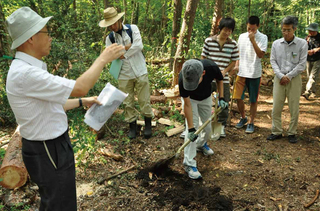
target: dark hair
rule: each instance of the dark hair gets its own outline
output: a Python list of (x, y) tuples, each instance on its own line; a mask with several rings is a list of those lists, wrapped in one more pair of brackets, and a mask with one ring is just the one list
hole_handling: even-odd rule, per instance
[(296, 29), (298, 25), (298, 18), (294, 16), (287, 16), (284, 18), (283, 19), (281, 23), (281, 27), (284, 25), (292, 25), (293, 29)]
[(247, 21), (247, 25), (249, 22), (249, 24), (259, 26), (260, 22), (259, 17), (255, 16), (250, 16)]
[(222, 18), (219, 24), (219, 29), (221, 30), (225, 27), (226, 27), (232, 30), (233, 33), (235, 26), (235, 20), (233, 18), (229, 18), (229, 17), (227, 18)]

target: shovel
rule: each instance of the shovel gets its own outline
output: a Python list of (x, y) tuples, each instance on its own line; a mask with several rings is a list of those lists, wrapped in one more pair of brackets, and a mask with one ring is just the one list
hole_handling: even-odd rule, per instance
[[(181, 151), (192, 141), (189, 139), (177, 150), (176, 154), (168, 158), (160, 160), (151, 166), (150, 171), (156, 173), (160, 173), (165, 169), (166, 169), (171, 162), (176, 158), (178, 158), (181, 153)], [(197, 135), (208, 125), (216, 115), (222, 111), (221, 107), (217, 109), (215, 109), (215, 111), (212, 115), (206, 122), (201, 125), (195, 133)]]
[(210, 133), (211, 140), (215, 141), (219, 139), (221, 134), (222, 123), (219, 123), (218, 120), (218, 115), (221, 111), (221, 108), (220, 110), (216, 107), (218, 107), (218, 96), (216, 96), (215, 105), (215, 111), (219, 110), (218, 112), (214, 112), (214, 117), (212, 122), (211, 123), (211, 135)]

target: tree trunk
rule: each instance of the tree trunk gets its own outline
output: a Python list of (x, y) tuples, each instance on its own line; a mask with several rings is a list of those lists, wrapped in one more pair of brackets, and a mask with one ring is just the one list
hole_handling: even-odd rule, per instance
[(182, 26), (180, 32), (179, 40), (179, 44), (175, 55), (173, 69), (174, 73), (172, 85), (173, 87), (178, 84), (178, 79), (179, 73), (182, 67), (182, 65), (188, 52), (190, 43), (190, 39), (194, 22), (197, 6), (199, 2), (199, 0), (188, 0), (184, 17)]
[(5, 188), (12, 189), (16, 189), (22, 186), (26, 183), (28, 175), (26, 168), (22, 159), (22, 139), (20, 135), (18, 127), (17, 128), (9, 143), (2, 165), (0, 169), (0, 177), (2, 180), (0, 183), (0, 185), (4, 187)]
[(249, 0), (248, 5), (248, 17), (246, 18), (249, 18), (251, 13), (250, 9), (251, 11), (251, 0)]
[(213, 35), (217, 34), (219, 32), (219, 28), (218, 28), (220, 20), (222, 19), (222, 13), (224, 4), (224, 0), (216, 0), (214, 8), (214, 12), (212, 22), (212, 26), (210, 35), (212, 36)]
[[(172, 30), (171, 47), (171, 57), (173, 57), (175, 53), (176, 49), (177, 39), (178, 31), (180, 28), (181, 23), (182, 5), (182, 1), (180, 0), (174, 0), (174, 14), (172, 26)], [(170, 62), (170, 68), (174, 67), (173, 66), (173, 62), (174, 61)]]
[(144, 22), (143, 29), (146, 30), (146, 25), (148, 21), (149, 11), (150, 4), (150, 0), (147, 0), (146, 5), (146, 14), (145, 12), (146, 16)]
[(126, 8), (127, 4), (126, 6), (126, 0), (123, 0), (123, 6), (125, 14), (123, 17), (123, 22), (125, 23), (126, 12)]

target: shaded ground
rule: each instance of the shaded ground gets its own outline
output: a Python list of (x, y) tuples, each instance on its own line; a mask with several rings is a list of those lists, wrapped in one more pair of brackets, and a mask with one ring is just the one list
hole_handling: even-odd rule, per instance
[[(272, 142), (266, 141), (266, 137), (270, 134), (272, 102), (272, 87), (262, 86), (256, 121), (256, 131), (252, 134), (246, 134), (243, 129), (237, 129), (233, 126), (238, 122), (239, 114), (233, 116), (231, 126), (226, 128), (227, 137), (218, 141), (210, 141), (210, 145), (216, 153), (212, 157), (207, 157), (199, 153), (196, 158), (198, 163), (198, 168), (204, 179), (197, 181), (189, 179), (182, 167), (183, 154), (178, 158), (164, 171), (158, 175), (149, 173), (149, 168), (152, 163), (168, 157), (174, 154), (184, 141), (178, 136), (168, 138), (165, 134), (166, 127), (159, 124), (153, 129), (154, 136), (146, 141), (140, 136), (135, 140), (128, 141), (125, 137), (128, 129), (126, 124), (114, 118), (106, 124), (118, 136), (114, 137), (106, 135), (98, 144), (111, 148), (115, 152), (124, 156), (124, 161), (116, 161), (111, 158), (102, 156), (97, 152), (93, 161), (89, 162), (87, 168), (77, 168), (78, 204), (79, 210), (226, 210), (290, 210), (294, 211), (305, 210), (320, 210), (320, 198), (309, 209), (305, 209), (303, 205), (309, 202), (315, 196), (316, 190), (320, 188), (320, 165), (320, 99), (316, 97), (315, 101), (308, 101), (301, 97), (298, 131), (299, 143), (290, 145), (286, 137)], [(133, 165), (137, 165), (136, 169), (120, 175), (100, 185), (96, 182), (103, 176), (110, 176)], [(283, 114), (283, 127), (287, 130), (290, 118), (289, 110), (286, 104)], [(33, 185), (29, 183), (23, 190), (31, 192), (26, 198), (33, 198), (30, 209), (38, 199), (33, 197), (36, 191), (30, 189)], [(7, 191), (1, 189), (2, 198)], [(320, 96), (319, 85), (316, 94)], [(118, 132), (124, 130), (124, 134)]]

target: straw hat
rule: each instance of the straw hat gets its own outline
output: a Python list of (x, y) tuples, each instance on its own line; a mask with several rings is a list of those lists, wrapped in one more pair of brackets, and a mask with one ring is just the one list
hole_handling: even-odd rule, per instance
[(113, 7), (108, 7), (108, 8), (104, 10), (104, 20), (102, 20), (99, 22), (99, 26), (102, 27), (107, 27), (113, 24), (119, 20), (124, 14), (124, 12), (118, 14), (115, 8)]
[(21, 45), (38, 32), (43, 28), (52, 17), (52, 16), (44, 18), (38, 15), (38, 14), (28, 7), (21, 7), (10, 15), (6, 20), (6, 23), (8, 31), (13, 41), (11, 48), (11, 49), (15, 49)]

